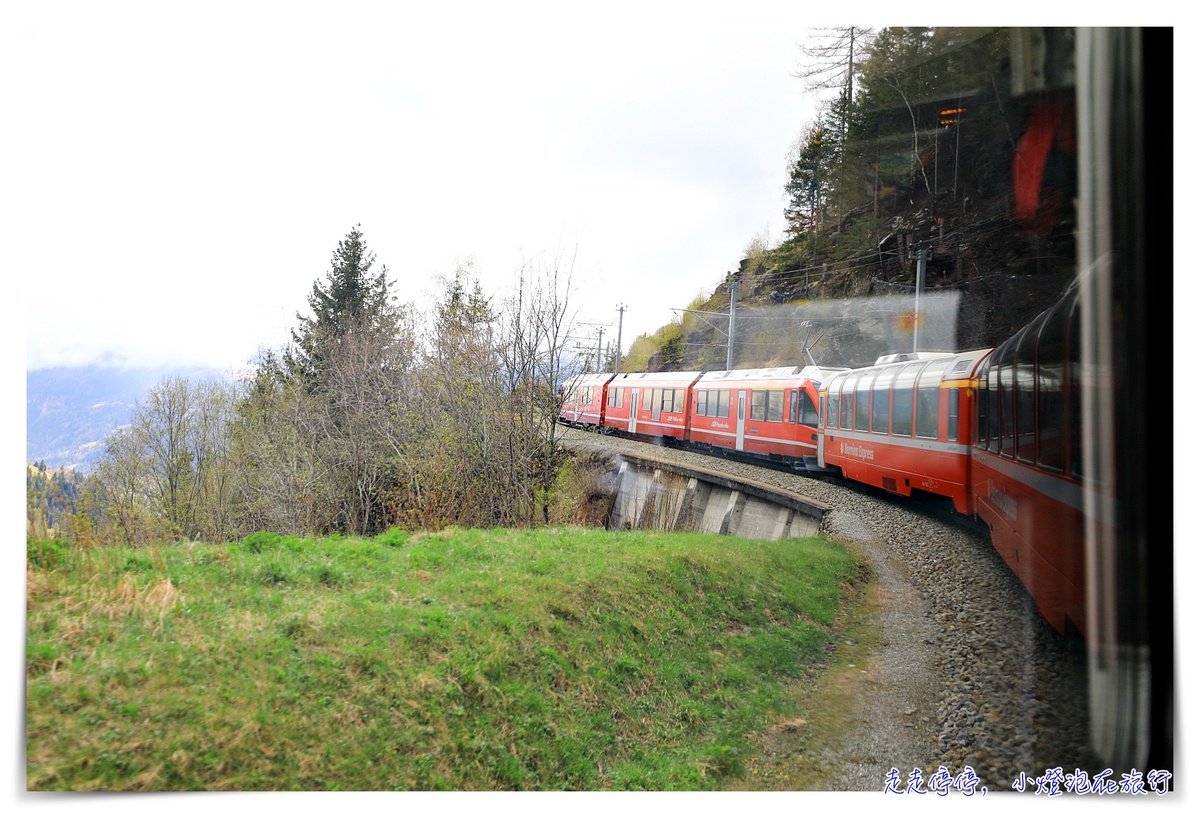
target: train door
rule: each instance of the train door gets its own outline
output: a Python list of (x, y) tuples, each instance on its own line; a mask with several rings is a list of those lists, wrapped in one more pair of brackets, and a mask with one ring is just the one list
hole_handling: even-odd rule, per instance
[(823, 397), (818, 399), (818, 415), (816, 440), (817, 450), (816, 454), (818, 466), (824, 467), (825, 461), (824, 457), (825, 439), (826, 414), (827, 410), (827, 398)]
[(629, 420), (628, 431), (635, 434), (637, 430), (637, 418), (639, 395), (639, 389), (635, 387), (631, 389), (631, 394), (629, 404)]
[(736, 442), (735, 449), (741, 451), (744, 447), (744, 443), (746, 407), (747, 394), (745, 390), (738, 390), (738, 396)]

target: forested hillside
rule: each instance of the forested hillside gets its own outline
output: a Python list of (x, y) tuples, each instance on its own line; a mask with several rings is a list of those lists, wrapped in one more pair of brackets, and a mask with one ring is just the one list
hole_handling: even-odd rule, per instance
[[(724, 369), (726, 364), (725, 316), (735, 287), (737, 306), (733, 366), (800, 365), (807, 347), (822, 365), (868, 365), (880, 354), (912, 349), (914, 325), (925, 333), (921, 348), (962, 350), (992, 346), (1008, 337), (1056, 299), (1074, 273), (1074, 152), (1073, 94), (1057, 90), (1068, 79), (1071, 29), (888, 28), (877, 32), (860, 29), (831, 30), (806, 56), (804, 78), (814, 90), (834, 89), (821, 112), (795, 143), (785, 190), (786, 235), (779, 242), (752, 239), (736, 271), (678, 321), (633, 343), (624, 370)], [(919, 269), (924, 264), (924, 302), (919, 317), (913, 303)]]

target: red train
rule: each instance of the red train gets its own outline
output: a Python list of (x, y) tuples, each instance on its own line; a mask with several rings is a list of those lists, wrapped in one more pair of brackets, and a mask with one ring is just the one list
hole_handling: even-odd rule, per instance
[(903, 496), (944, 496), (960, 514), (978, 517), (990, 527), (994, 545), (1031, 594), (1039, 610), (1058, 632), (1089, 633), (1085, 593), (1081, 418), (1082, 375), (1077, 291), (1073, 290), (1012, 339), (994, 350), (891, 355), (870, 368), (824, 369), (815, 366), (706, 372), (583, 374), (566, 383), (561, 418), (566, 423), (655, 439), (670, 439), (715, 451), (736, 452), (822, 473), (832, 473)]
[(567, 424), (688, 443), (708, 450), (736, 452), (803, 469), (806, 460), (815, 457), (818, 448), (817, 417), (818, 390), (822, 381), (842, 370), (809, 366), (704, 372), (583, 374), (566, 382), (560, 419)]

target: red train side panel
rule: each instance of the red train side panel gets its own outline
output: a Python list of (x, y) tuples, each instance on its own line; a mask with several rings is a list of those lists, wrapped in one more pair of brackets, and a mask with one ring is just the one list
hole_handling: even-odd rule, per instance
[(821, 392), (822, 412), (818, 462), (822, 467), (838, 469), (850, 479), (905, 496), (917, 491), (949, 498), (958, 512), (970, 515), (974, 510), (970, 489), (970, 421), (973, 416), (972, 375), (987, 350), (957, 354), (941, 354), (840, 373)]
[(616, 375), (608, 385), (608, 406), (606, 411), (604, 426), (628, 433), (653, 437), (686, 439), (690, 387), (703, 373), (694, 372), (624, 373)]
[(689, 441), (711, 446), (793, 460), (816, 454), (816, 417), (817, 385), (824, 372), (816, 367), (788, 367), (748, 370), (707, 372), (693, 385), (690, 406)]

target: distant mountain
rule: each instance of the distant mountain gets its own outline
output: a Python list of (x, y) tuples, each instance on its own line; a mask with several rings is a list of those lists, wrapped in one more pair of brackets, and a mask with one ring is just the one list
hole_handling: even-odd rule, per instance
[(27, 372), (27, 462), (34, 463), (44, 460), (48, 468), (68, 468), (90, 473), (103, 450), (103, 439), (114, 429), (129, 424), (135, 404), (142, 400), (149, 390), (168, 376), (179, 376), (195, 380), (219, 376), (217, 371), (205, 369), (125, 369), (92, 365), (84, 367), (60, 367)]

